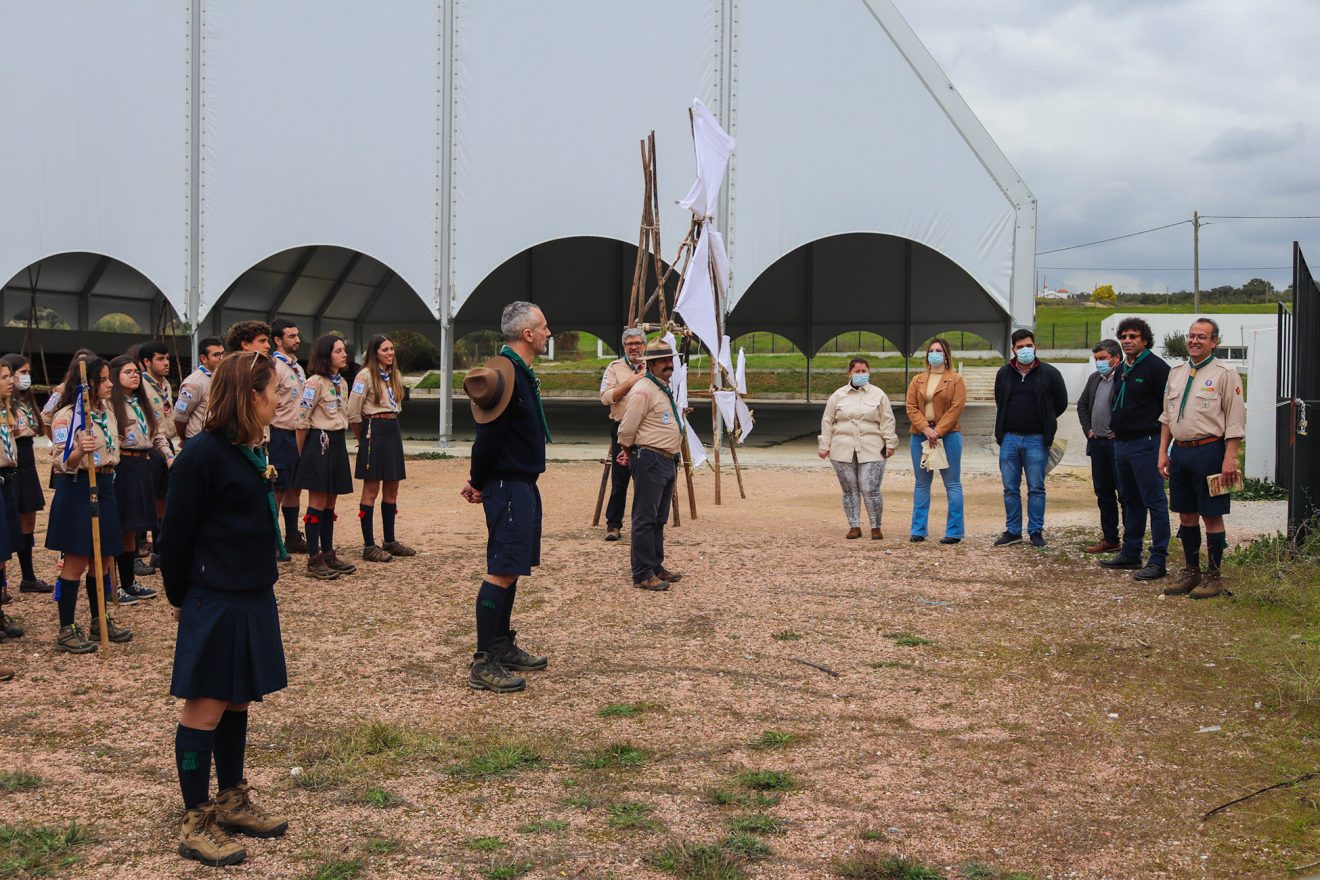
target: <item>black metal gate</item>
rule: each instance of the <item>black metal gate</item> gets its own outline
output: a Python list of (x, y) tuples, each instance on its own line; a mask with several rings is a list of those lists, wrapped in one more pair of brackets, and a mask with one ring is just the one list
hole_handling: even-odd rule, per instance
[(1276, 482), (1288, 490), (1288, 533), (1300, 541), (1316, 525), (1317, 503), (1320, 498), (1320, 447), (1310, 430), (1309, 414), (1320, 415), (1320, 292), (1310, 272), (1298, 243), (1294, 242), (1293, 300), (1291, 307), (1279, 304), (1278, 341), (1278, 404), (1276, 414)]

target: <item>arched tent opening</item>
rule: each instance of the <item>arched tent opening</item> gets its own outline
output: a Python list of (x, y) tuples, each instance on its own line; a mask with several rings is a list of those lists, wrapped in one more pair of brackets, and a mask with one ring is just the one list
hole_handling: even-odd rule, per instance
[(992, 362), (997, 366), (1004, 356), (990, 340), (975, 332), (958, 328), (949, 328), (930, 333), (925, 339), (920, 340), (913, 353), (914, 358), (919, 364), (931, 340), (938, 337), (947, 340), (959, 362), (969, 361), (976, 365), (982, 365)]
[(387, 265), (361, 251), (333, 245), (308, 245), (287, 249), (263, 259), (234, 280), (199, 324), (199, 333), (221, 335), (233, 323), (244, 320), (270, 321), (280, 316), (297, 322), (306, 348), (312, 339), (327, 333), (338, 332), (357, 355), (372, 335), (402, 330), (419, 333), (435, 346), (440, 343), (440, 328), (418, 293)]
[(130, 315), (123, 312), (109, 312), (96, 320), (93, 324), (91, 329), (95, 332), (122, 333), (140, 335), (143, 331), (137, 321)]

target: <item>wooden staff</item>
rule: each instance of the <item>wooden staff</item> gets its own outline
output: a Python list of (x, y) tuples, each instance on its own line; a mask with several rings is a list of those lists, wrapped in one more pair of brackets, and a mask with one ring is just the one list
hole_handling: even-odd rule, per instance
[(607, 457), (602, 460), (604, 467), (600, 483), (598, 495), (591, 523), (592, 528), (598, 527), (603, 506), (608, 482), (611, 471), (611, 460)]
[[(103, 590), (104, 576), (100, 569), (101, 561), (101, 540), (99, 530), (99, 506), (94, 452), (84, 452), (83, 457), (86, 463), (89, 480), (89, 502), (93, 556), (89, 564), (89, 571), (93, 571), (93, 604), (99, 623), (102, 658), (106, 656), (109, 646), (108, 633)], [(84, 430), (94, 431), (94, 425), (91, 420), (91, 405), (86, 366), (86, 359), (80, 359), (79, 368), (85, 419)]]
[(734, 464), (736, 478), (740, 496), (744, 500), (746, 499), (741, 470), (737, 453), (738, 438), (730, 431), (729, 437), (730, 441), (729, 447), (731, 456)]

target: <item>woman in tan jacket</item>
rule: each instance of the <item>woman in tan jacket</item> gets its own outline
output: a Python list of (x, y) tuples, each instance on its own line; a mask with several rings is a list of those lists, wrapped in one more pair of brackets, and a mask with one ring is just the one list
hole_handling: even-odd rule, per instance
[(916, 543), (926, 540), (933, 472), (921, 467), (922, 447), (927, 442), (942, 446), (949, 465), (940, 472), (947, 494), (946, 526), (942, 544), (958, 544), (964, 536), (964, 505), (960, 474), (962, 444), (960, 418), (966, 403), (966, 385), (961, 375), (954, 371), (950, 344), (941, 337), (930, 341), (926, 354), (927, 369), (912, 379), (906, 394), (906, 408), (912, 435), (911, 449), (915, 480), (914, 501), (909, 541)]
[(866, 358), (854, 357), (849, 364), (849, 382), (831, 395), (824, 411), (818, 445), (818, 456), (830, 459), (843, 490), (843, 505), (850, 527), (845, 537), (852, 540), (861, 537), (859, 500), (865, 500), (873, 541), (882, 539), (881, 522), (883, 507), (881, 488), (886, 461), (897, 449), (896, 422), (888, 396), (877, 386), (870, 384), (870, 368)]

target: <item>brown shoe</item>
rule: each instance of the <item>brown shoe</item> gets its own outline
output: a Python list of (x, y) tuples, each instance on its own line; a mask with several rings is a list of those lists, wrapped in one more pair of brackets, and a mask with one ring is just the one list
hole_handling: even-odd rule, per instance
[(392, 560), (392, 555), (381, 547), (374, 545), (370, 545), (363, 548), (362, 557), (365, 561), (371, 562), (386, 563)]
[(680, 581), (683, 577), (682, 573), (676, 572), (671, 572), (661, 566), (656, 573), (656, 577), (661, 580), (672, 584)]
[(214, 801), (208, 801), (185, 813), (178, 848), (179, 855), (187, 859), (192, 859), (213, 867), (222, 867), (237, 864), (245, 860), (248, 854), (245, 849), (217, 826), (217, 809)]
[(621, 540), (621, 529), (619, 528), (611, 527), (607, 529), (604, 540), (608, 542), (615, 542)]
[(1091, 554), (1103, 553), (1118, 550), (1121, 545), (1119, 542), (1102, 539), (1094, 544), (1084, 548), (1084, 552)]
[(253, 805), (250, 798), (251, 788), (245, 778), (235, 787), (221, 791), (215, 799), (216, 821), (226, 832), (239, 833), (262, 838), (272, 838), (284, 835), (288, 827), (287, 820), (269, 816)]
[(339, 574), (351, 574), (356, 572), (357, 568), (354, 564), (339, 560), (335, 551), (323, 554), (325, 564), (333, 571)]
[(1200, 584), (1188, 594), (1190, 599), (1202, 599), (1217, 596), (1227, 592), (1223, 587), (1220, 572), (1216, 570), (1206, 572)]
[(382, 546), (385, 551), (396, 557), (410, 557), (416, 555), (416, 550), (396, 540), (384, 542)]
[(291, 554), (295, 553), (304, 554), (309, 552), (309, 546), (305, 538), (301, 532), (296, 532), (285, 540), (285, 547), (287, 552)]
[(860, 527), (851, 527), (844, 537), (847, 539), (857, 539), (861, 537), (862, 533)]
[(97, 644), (86, 639), (76, 624), (61, 627), (57, 639), (57, 650), (65, 653), (80, 654), (95, 652), (98, 648)]
[(9, 667), (0, 665), (0, 682), (6, 682), (12, 680), (16, 674), (16, 670)]
[(877, 527), (871, 528), (871, 540), (883, 540), (883, 536), (881, 528)]
[(665, 591), (669, 589), (669, 583), (654, 576), (642, 581), (636, 581), (633, 585), (637, 588), (650, 591)]
[[(132, 640), (133, 634), (131, 630), (116, 625), (112, 618), (108, 614), (105, 616), (108, 641), (115, 643), (125, 643)], [(88, 629), (88, 638), (95, 643), (100, 643), (100, 632), (99, 619), (93, 616)]]
[(1163, 589), (1162, 594), (1168, 596), (1184, 595), (1190, 593), (1202, 583), (1202, 575), (1199, 568), (1184, 567), (1177, 581)]
[(336, 579), (338, 576), (338, 572), (331, 570), (326, 562), (325, 554), (321, 553), (317, 553), (309, 555), (307, 567), (308, 574), (319, 579)]

